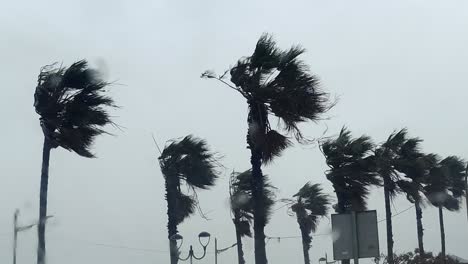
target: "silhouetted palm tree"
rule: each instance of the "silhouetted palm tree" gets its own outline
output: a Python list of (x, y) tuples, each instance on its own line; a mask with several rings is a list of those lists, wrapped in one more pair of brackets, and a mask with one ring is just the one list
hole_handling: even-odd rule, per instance
[[(218, 159), (216, 154), (210, 151), (208, 146), (205, 141), (189, 135), (180, 140), (172, 140), (164, 149), (159, 158), (159, 162), (165, 182), (168, 222), (167, 226), (170, 249), (171, 264), (178, 263), (177, 241), (173, 237), (178, 233), (177, 226), (181, 223), (188, 217), (199, 207), (196, 189), (207, 189), (213, 186), (219, 175), (217, 168), (219, 164)], [(189, 193), (182, 193), (183, 184)]]
[(344, 127), (337, 138), (324, 140), (321, 144), (321, 149), (325, 157), (329, 169), (326, 173), (327, 178), (333, 185), (337, 198), (337, 204), (335, 210), (338, 213), (342, 213), (365, 210), (367, 206), (367, 198), (370, 192), (369, 188), (373, 185), (380, 185), (381, 182), (375, 172), (375, 163), (372, 154), (374, 146), (370, 138), (364, 135), (358, 138), (352, 138), (351, 133)]
[[(418, 146), (420, 140), (416, 138), (408, 138), (407, 131), (406, 129), (401, 129), (400, 131), (392, 133), (385, 142), (382, 143), (375, 151), (375, 158), (377, 166), (377, 171), (383, 181), (385, 201), (387, 235), (387, 249), (388, 263), (393, 264), (393, 243), (394, 245), (393, 237), (391, 201), (398, 193), (402, 192), (400, 187), (402, 178), (402, 173), (398, 170), (402, 160), (402, 156), (405, 151), (411, 153), (419, 153)], [(406, 154), (410, 156), (414, 154)]]
[(82, 60), (73, 64), (68, 68), (51, 65), (43, 67), (40, 72), (34, 96), (34, 106), (36, 111), (40, 116), (40, 123), (44, 136), (40, 190), (37, 263), (44, 264), (46, 251), (45, 236), (45, 220), (47, 213), (48, 170), (51, 149), (59, 147), (72, 151), (83, 157), (92, 158), (91, 147), (95, 137), (106, 132), (102, 128), (106, 125), (112, 123), (109, 115), (105, 107), (114, 105), (113, 100), (103, 94), (108, 83), (100, 79), (96, 71), (88, 68), (86, 60)]
[(443, 210), (444, 208), (450, 211), (460, 211), (461, 199), (463, 195), (466, 195), (466, 191), (464, 187), (465, 169), (465, 162), (461, 159), (455, 156), (450, 156), (440, 161), (438, 166), (433, 168), (430, 173), (425, 188), (426, 193), (429, 200), (434, 206), (438, 207), (439, 215), (441, 238), (441, 254), (443, 259), (446, 260), (445, 239), (445, 232), (443, 214)]
[(262, 171), (262, 164), (271, 161), (275, 156), (279, 156), (284, 149), (291, 145), (291, 141), (286, 136), (271, 128), (269, 118), (272, 114), (278, 118), (285, 133), (292, 133), (298, 141), (304, 142), (304, 138), (298, 126), (302, 122), (319, 120), (321, 114), (330, 109), (327, 104), (328, 96), (318, 88), (318, 79), (309, 73), (308, 67), (298, 58), (305, 51), (301, 47), (295, 46), (286, 51), (279, 50), (270, 35), (264, 34), (259, 38), (254, 52), (251, 56), (240, 59), (234, 67), (229, 70), (230, 76), (230, 82), (226, 80), (227, 71), (219, 77), (212, 72), (204, 72), (201, 77), (216, 79), (222, 82), (241, 94), (246, 99), (248, 106), (248, 123), (247, 144), (251, 152), (252, 178), (252, 184), (254, 207), (255, 264), (267, 264), (264, 228), (266, 224), (266, 217), (262, 212), (263, 205), (260, 198), (264, 187)]
[(396, 170), (403, 174), (401, 179), (396, 181), (400, 191), (405, 194), (408, 201), (415, 205), (417, 226), (418, 248), (420, 253), (424, 254), (423, 234), (422, 215), (423, 196), (422, 194), (424, 181), (433, 166), (434, 167), (437, 163), (437, 157), (433, 154), (426, 155), (421, 152), (419, 147), (422, 140), (417, 138), (413, 138), (406, 141), (401, 148), (399, 155), (399, 160), (396, 164)]
[(316, 231), (320, 218), (327, 216), (331, 202), (330, 197), (322, 191), (323, 189), (320, 184), (316, 184), (306, 183), (293, 197), (292, 199), (287, 199), (289, 207), (296, 217), (301, 232), (303, 248), (304, 262), (306, 264), (310, 264), (309, 250), (311, 246), (312, 236), (309, 234)]
[[(248, 170), (242, 173), (232, 172), (230, 180), (230, 204), (233, 217), (233, 221), (236, 231), (236, 235), (238, 255), (238, 264), (245, 264), (243, 249), (242, 237), (246, 236), (251, 237), (252, 235), (251, 230), (251, 226), (253, 219), (253, 207), (251, 186), (252, 176), (251, 170)], [(264, 210), (263, 214), (266, 216), (267, 224), (272, 212), (272, 207), (275, 202), (275, 189), (266, 179), (263, 191), (263, 198)], [(264, 175), (265, 179), (269, 178), (265, 175)]]
[[(364, 135), (358, 138), (352, 138), (351, 134), (344, 126), (337, 138), (331, 138), (324, 141), (320, 144), (321, 150), (325, 157), (329, 169), (326, 173), (327, 179), (332, 183), (337, 199), (337, 203), (335, 209), (336, 213), (347, 213), (353, 211), (361, 211), (367, 209), (367, 198), (370, 192), (370, 187), (374, 185), (380, 186), (381, 182), (378, 176), (375, 172), (375, 162), (372, 153), (374, 145), (369, 137)], [(349, 263), (349, 260), (343, 260), (342, 263)]]

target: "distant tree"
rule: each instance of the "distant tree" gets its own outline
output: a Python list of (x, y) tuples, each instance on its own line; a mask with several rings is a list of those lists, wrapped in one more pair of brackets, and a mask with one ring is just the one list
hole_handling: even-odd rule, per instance
[[(371, 186), (380, 186), (381, 182), (375, 171), (375, 161), (372, 153), (374, 145), (369, 137), (364, 135), (358, 138), (353, 138), (350, 132), (344, 126), (337, 137), (325, 140), (320, 145), (321, 150), (325, 157), (329, 168), (326, 174), (327, 179), (332, 183), (337, 199), (337, 203), (335, 209), (336, 213), (348, 213), (352, 211), (361, 211), (367, 209), (367, 200)], [(342, 263), (349, 263), (349, 260), (343, 260)]]
[(394, 264), (393, 259), (393, 233), (392, 222), (391, 201), (396, 195), (402, 191), (400, 187), (402, 178), (402, 173), (398, 170), (399, 166), (402, 161), (402, 156), (405, 152), (409, 152), (405, 155), (414, 156), (420, 155), (418, 147), (420, 140), (416, 138), (409, 138), (406, 129), (401, 129), (400, 131), (394, 132), (389, 136), (387, 140), (377, 147), (374, 155), (377, 167), (377, 171), (383, 182), (385, 202), (387, 237), (387, 251), (388, 261), (390, 264)]
[[(321, 115), (329, 109), (328, 95), (320, 90), (317, 78), (310, 73), (308, 67), (298, 58), (305, 50), (298, 46), (294, 46), (290, 49), (285, 51), (278, 49), (274, 40), (267, 34), (263, 34), (258, 41), (255, 50), (251, 56), (240, 59), (234, 67), (219, 76), (212, 72), (203, 72), (202, 77), (218, 80), (239, 93), (245, 98), (248, 106), (248, 122), (247, 145), (251, 152), (252, 178), (252, 194), (254, 205), (255, 264), (267, 264), (267, 259), (265, 245), (265, 237), (264, 230), (266, 223), (261, 196), (264, 186), (264, 178), (262, 172), (262, 164), (269, 162), (278, 155), (292, 143), (287, 136), (271, 128), (268, 116), (276, 116), (282, 125), (282, 129), (288, 134), (292, 133), (299, 142), (304, 142), (304, 138), (298, 126), (302, 122), (319, 120)], [(230, 83), (226, 78), (228, 71), (230, 75)]]
[[(450, 256), (449, 256), (444, 259), (441, 254), (434, 256), (432, 252), (420, 253), (417, 248), (412, 252), (408, 252), (400, 254), (394, 254), (393, 259), (395, 264), (461, 264), (458, 260)], [(383, 255), (374, 259), (374, 263), (378, 264), (382, 263), (383, 264), (389, 264), (388, 259), (386, 255)]]
[(108, 84), (99, 77), (97, 71), (90, 69), (86, 61), (82, 60), (74, 63), (69, 67), (55, 67), (51, 65), (43, 67), (40, 72), (34, 96), (34, 106), (36, 111), (40, 116), (40, 123), (44, 136), (39, 208), (37, 263), (44, 264), (46, 252), (45, 231), (45, 221), (47, 213), (47, 199), (49, 172), (49, 162), (51, 150), (58, 147), (74, 152), (83, 157), (92, 158), (91, 148), (96, 136), (106, 133), (102, 128), (112, 122), (106, 107), (115, 107), (113, 99), (103, 94)]
[(292, 199), (288, 199), (284, 200), (288, 203), (290, 209), (295, 215), (301, 232), (303, 248), (304, 262), (306, 264), (310, 264), (309, 250), (311, 247), (312, 238), (310, 234), (316, 231), (320, 219), (327, 216), (330, 207), (331, 201), (330, 197), (322, 191), (323, 189), (320, 184), (316, 184), (306, 183), (293, 197)]
[[(213, 186), (219, 175), (217, 168), (219, 164), (217, 155), (209, 150), (207, 143), (203, 140), (189, 135), (182, 139), (170, 141), (168, 145), (163, 150), (159, 159), (160, 168), (165, 180), (168, 222), (167, 226), (170, 249), (171, 264), (178, 263), (177, 243), (173, 237), (178, 233), (178, 225), (195, 212), (199, 205), (197, 195), (197, 189), (207, 189)], [(184, 184), (189, 193), (185, 193), (181, 190)]]
[[(242, 237), (252, 237), (251, 226), (253, 219), (253, 206), (251, 186), (252, 176), (251, 170), (248, 170), (241, 173), (233, 172), (230, 179), (230, 205), (236, 232), (237, 247), (238, 255), (238, 264), (245, 264), (243, 248)], [(266, 221), (268, 222), (272, 213), (272, 208), (275, 202), (275, 188), (269, 183), (267, 175), (264, 175), (265, 179), (263, 194), (263, 213), (266, 217)]]
[(444, 208), (450, 211), (459, 211), (461, 206), (461, 199), (466, 193), (464, 182), (465, 174), (465, 162), (457, 156), (449, 156), (439, 162), (438, 166), (434, 167), (431, 171), (427, 180), (427, 184), (425, 187), (425, 191), (428, 199), (434, 206), (438, 207), (441, 237), (441, 255), (444, 260), (446, 256), (445, 243), (445, 233), (443, 213)]

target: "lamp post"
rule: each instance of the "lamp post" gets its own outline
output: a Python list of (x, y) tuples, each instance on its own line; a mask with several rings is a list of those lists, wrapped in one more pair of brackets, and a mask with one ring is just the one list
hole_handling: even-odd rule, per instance
[[(16, 264), (16, 260), (17, 242), (18, 232), (24, 231), (29, 229), (37, 225), (39, 223), (36, 223), (24, 226), (18, 226), (18, 223), (19, 209), (16, 209), (14, 213), (14, 219), (13, 242), (13, 264)], [(53, 216), (46, 216), (46, 220)]]
[(191, 244), (190, 247), (189, 252), (187, 257), (183, 258), (180, 257), (179, 249), (182, 247), (183, 242), (183, 238), (181, 235), (177, 234), (171, 237), (171, 240), (175, 240), (176, 242), (180, 241), (180, 245), (177, 246), (178, 258), (179, 260), (183, 261), (190, 260), (190, 264), (194, 263), (193, 262), (193, 259), (199, 260), (203, 259), (206, 255), (206, 249), (210, 241), (210, 239), (211, 235), (207, 232), (201, 232), (198, 236), (199, 242), (203, 249), (203, 255), (199, 257), (196, 256), (193, 250), (193, 246)]

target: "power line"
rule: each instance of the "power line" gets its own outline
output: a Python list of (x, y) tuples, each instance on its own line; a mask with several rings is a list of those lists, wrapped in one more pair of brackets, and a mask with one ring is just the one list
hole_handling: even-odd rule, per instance
[[(415, 207), (415, 205), (413, 205), (409, 207), (391, 216), (391, 218), (395, 217)], [(386, 218), (379, 220), (378, 223), (382, 222), (386, 220)]]

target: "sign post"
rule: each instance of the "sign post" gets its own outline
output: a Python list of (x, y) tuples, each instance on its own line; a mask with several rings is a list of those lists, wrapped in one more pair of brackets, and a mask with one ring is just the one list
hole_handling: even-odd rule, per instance
[(377, 218), (376, 210), (372, 211), (353, 212), (342, 214), (332, 214), (332, 221), (333, 245), (334, 260), (338, 260), (353, 259), (355, 264), (359, 264), (359, 258), (366, 258), (377, 257), (380, 255), (379, 248)]

